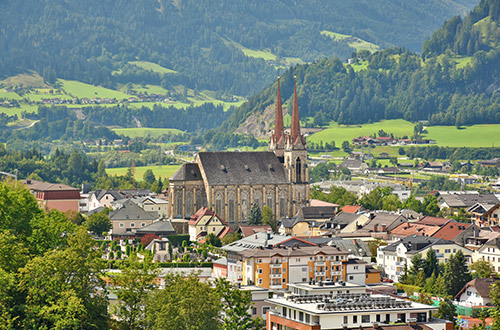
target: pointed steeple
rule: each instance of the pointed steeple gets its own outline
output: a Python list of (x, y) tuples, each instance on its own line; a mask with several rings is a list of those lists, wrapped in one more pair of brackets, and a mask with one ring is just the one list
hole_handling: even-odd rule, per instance
[(280, 77), (278, 77), (278, 88), (277, 92), (276, 111), (275, 126), (274, 135), (277, 143), (278, 142), (284, 134), (283, 112), (282, 107), (281, 97), (280, 86)]
[(293, 109), (292, 114), (291, 129), (290, 136), (291, 134), (292, 143), (296, 143), (295, 142), (297, 138), (300, 134), (300, 126), (299, 117), (298, 102), (297, 98), (296, 81), (296, 76), (294, 76), (294, 90)]

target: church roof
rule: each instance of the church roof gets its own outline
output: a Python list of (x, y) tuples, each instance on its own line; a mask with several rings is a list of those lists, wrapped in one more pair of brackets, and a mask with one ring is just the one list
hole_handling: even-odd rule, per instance
[(187, 181), (202, 180), (202, 177), (197, 163), (185, 163), (174, 173), (170, 179), (170, 181)]
[(203, 169), (208, 184), (213, 185), (228, 185), (251, 184), (287, 184), (288, 182), (286, 178), (283, 166), (273, 152), (266, 151), (264, 152), (200, 152), (198, 155), (199, 159), (199, 163)]

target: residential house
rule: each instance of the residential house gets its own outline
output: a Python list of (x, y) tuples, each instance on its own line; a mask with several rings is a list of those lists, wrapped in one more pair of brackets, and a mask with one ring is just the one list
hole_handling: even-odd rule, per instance
[(482, 247), (477, 250), (476, 256), (475, 260), (482, 260), (490, 262), (494, 268), (495, 272), (500, 272), (500, 237), (496, 237), (487, 241)]
[(481, 166), (488, 167), (500, 167), (500, 158), (495, 158), (488, 160), (478, 161), (478, 162)]
[(459, 292), (455, 297), (455, 298), (459, 305), (462, 305), (470, 307), (475, 306), (493, 306), (492, 301), (489, 294), (491, 289), (492, 285), (500, 281), (500, 278), (477, 278), (468, 282)]
[(202, 207), (192, 216), (188, 223), (189, 225), (189, 233), (191, 241), (204, 242), (207, 235), (212, 233), (221, 239), (229, 232), (233, 232), (224, 220), (218, 216), (215, 212), (211, 211), (208, 207)]
[(62, 212), (71, 211), (79, 212), (80, 196), (80, 192), (78, 188), (74, 188), (64, 184), (54, 183), (50, 183), (27, 179), (28, 180), (23, 180), (23, 184), (29, 189), (36, 199), (40, 208), (49, 210), (56, 209)]
[(342, 163), (339, 166), (339, 168), (344, 168), (348, 169), (351, 173), (364, 173), (368, 167), (368, 165), (361, 160), (357, 159), (352, 160), (350, 159), (344, 159)]
[(165, 237), (171, 235), (175, 235), (177, 234), (170, 220), (161, 220), (152, 223), (143, 227), (135, 229), (136, 236), (141, 237), (148, 234), (153, 234), (159, 237)]
[[(342, 211), (342, 212), (338, 213), (332, 220), (332, 227), (335, 233), (336, 232), (341, 231), (351, 224), (354, 224), (357, 229), (357, 223), (364, 223), (368, 221), (368, 216), (365, 214), (359, 214)], [(349, 208), (347, 208), (347, 210), (352, 210)]]
[(451, 192), (439, 192), (438, 201), (439, 205), (441, 209), (445, 208), (449, 208), (452, 212), (457, 213), (461, 209), (466, 210), (468, 209), (477, 203), (488, 205), (497, 205), (500, 201), (494, 194), (481, 194), (476, 191), (453, 191)]
[(479, 227), (497, 226), (499, 225), (500, 213), (500, 203), (492, 204), (475, 203), (475, 204), (466, 210), (469, 215), (469, 219), (475, 222)]
[(112, 223), (112, 237), (132, 236), (135, 235), (135, 230), (151, 224), (160, 218), (157, 212), (148, 212), (144, 210), (131, 200), (127, 200), (116, 209), (112, 211), (108, 215)]
[(396, 213), (384, 211), (376, 211), (365, 214), (367, 215), (363, 218), (358, 218), (355, 222), (348, 225), (340, 231), (343, 234), (349, 234), (387, 239), (390, 231), (402, 223), (407, 221), (404, 217)]
[(155, 211), (163, 218), (169, 217), (168, 216), (168, 200), (150, 196), (146, 196), (148, 197), (143, 197), (137, 198), (137, 201), (139, 205), (140, 206), (146, 211)]
[(444, 225), (436, 232), (431, 237), (439, 238), (450, 241), (452, 241), (462, 246), (465, 246), (467, 242), (467, 238), (474, 235), (474, 233), (480, 230), (478, 226), (474, 224), (464, 223), (457, 222), (452, 220), (448, 222)]
[(218, 259), (213, 262), (213, 277), (216, 278), (227, 278), (227, 257), (223, 257)]
[(349, 213), (354, 214), (359, 213), (365, 210), (364, 209), (362, 206), (358, 205), (346, 205), (342, 207), (341, 211), (345, 213)]
[(274, 304), (267, 301), (269, 298), (272, 292), (268, 289), (253, 285), (244, 285), (239, 288), (239, 290), (249, 292), (251, 299), (251, 306), (249, 312), (252, 318), (258, 318), (267, 319), (267, 311), (268, 311), (274, 308)]
[(454, 254), (460, 249), (467, 258), (472, 258), (473, 251), (459, 245), (454, 242), (432, 237), (413, 235), (402, 239), (386, 246), (379, 247), (377, 259), (377, 263), (384, 271), (387, 277), (395, 281), (399, 281), (399, 278), (403, 273), (405, 265), (409, 268), (411, 267), (411, 259), (416, 254), (420, 254), (425, 258), (429, 250), (433, 249), (439, 262), (444, 263)]
[(87, 205), (88, 205), (88, 210), (89, 212), (100, 207), (105, 207), (112, 208), (112, 203), (119, 200), (124, 199), (136, 197), (146, 197), (152, 194), (150, 190), (96, 190), (89, 193)]

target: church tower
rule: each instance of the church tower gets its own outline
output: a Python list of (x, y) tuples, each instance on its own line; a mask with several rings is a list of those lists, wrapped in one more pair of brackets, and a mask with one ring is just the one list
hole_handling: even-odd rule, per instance
[(299, 112), (297, 96), (296, 81), (296, 77), (294, 77), (294, 90), (293, 103), (292, 118), (290, 134), (285, 137), (285, 145), (283, 154), (284, 158), (284, 166), (288, 179), (291, 183), (290, 200), (294, 202), (291, 204), (293, 216), (302, 206), (306, 206), (309, 202), (309, 178), (307, 160), (307, 153), (305, 137), (301, 134), (300, 127)]
[(283, 115), (281, 96), (280, 87), (280, 77), (278, 77), (277, 98), (276, 104), (275, 125), (274, 133), (272, 135), (270, 139), (269, 146), (269, 150), (274, 152), (280, 161), (283, 163), (283, 157), (285, 146), (286, 139), (284, 130)]

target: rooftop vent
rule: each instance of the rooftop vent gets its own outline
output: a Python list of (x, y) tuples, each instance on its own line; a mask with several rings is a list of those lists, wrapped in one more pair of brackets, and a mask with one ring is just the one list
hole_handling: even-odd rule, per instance
[(246, 171), (250, 171), (250, 170), (249, 166), (245, 164), (244, 167)]

